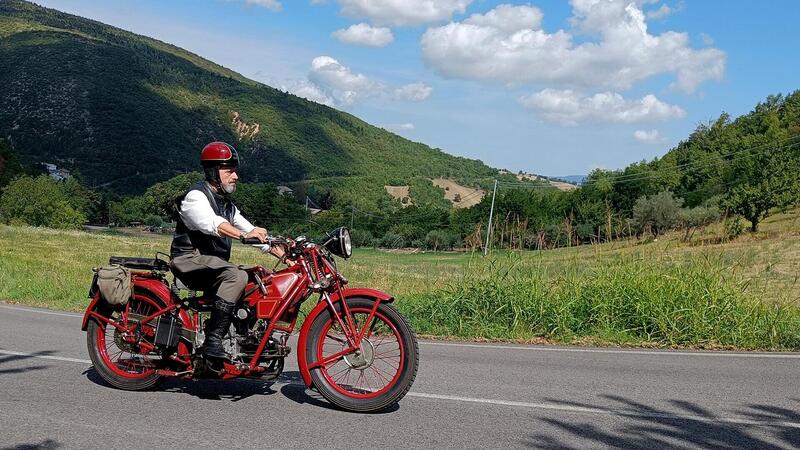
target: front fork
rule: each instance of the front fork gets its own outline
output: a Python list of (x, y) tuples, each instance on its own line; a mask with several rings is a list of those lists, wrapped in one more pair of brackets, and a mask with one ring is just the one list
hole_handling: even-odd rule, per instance
[(338, 289), (345, 318), (344, 321), (336, 308), (330, 296), (327, 292), (323, 292), (322, 296), (330, 309), (332, 314), (344, 333), (350, 348), (347, 350), (359, 352), (362, 340), (366, 337), (368, 337), (372, 330), (369, 326), (372, 322), (378, 307), (380, 303), (380, 299), (376, 299), (369, 315), (363, 325), (361, 329), (358, 329), (354, 320), (350, 312), (349, 306), (340, 287)]

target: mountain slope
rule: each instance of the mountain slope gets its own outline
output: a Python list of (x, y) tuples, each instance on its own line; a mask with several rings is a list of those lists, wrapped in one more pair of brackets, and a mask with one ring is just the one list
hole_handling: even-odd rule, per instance
[(243, 176), (250, 181), (286, 182), (336, 177), (374, 178), (376, 192), (383, 191), (384, 180), (405, 181), (413, 178), (447, 176), (473, 179), (494, 176), (497, 171), (475, 160), (452, 156), (377, 128), (353, 116), (260, 84), (175, 46), (99, 23), (18, 0), (0, 0), (0, 137), (8, 139), (15, 154), (24, 162), (53, 162), (79, 172), (90, 185), (106, 187), (120, 193), (138, 193), (154, 183), (197, 167), (197, 156), (204, 143), (217, 139), (232, 142), (239, 148), (243, 161)]

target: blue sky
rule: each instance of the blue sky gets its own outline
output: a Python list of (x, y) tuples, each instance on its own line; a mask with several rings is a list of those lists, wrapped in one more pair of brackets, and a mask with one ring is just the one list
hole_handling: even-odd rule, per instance
[(253, 79), (344, 110), (374, 124), (453, 154), (481, 159), (491, 166), (548, 175), (585, 174), (594, 167), (619, 168), (632, 162), (661, 155), (701, 124), (726, 111), (735, 116), (748, 112), (769, 94), (786, 93), (799, 88), (796, 57), (800, 31), (795, 25), (800, 15), (800, 3), (793, 0), (750, 1), (674, 0), (592, 0), (509, 2), (466, 0), (38, 0), (39, 4), (93, 19), (178, 45)]

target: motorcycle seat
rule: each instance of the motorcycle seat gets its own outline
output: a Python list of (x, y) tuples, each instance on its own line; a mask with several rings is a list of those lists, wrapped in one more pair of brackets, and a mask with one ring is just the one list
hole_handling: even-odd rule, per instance
[(123, 256), (111, 256), (109, 259), (109, 264), (116, 264), (130, 269), (139, 270), (169, 271), (169, 263), (163, 260), (156, 258), (133, 257)]

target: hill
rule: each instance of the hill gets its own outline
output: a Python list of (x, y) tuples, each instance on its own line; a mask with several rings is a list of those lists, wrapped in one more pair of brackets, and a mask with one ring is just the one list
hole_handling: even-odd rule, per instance
[[(336, 179), (338, 184), (357, 177), (359, 187), (369, 185), (374, 197), (392, 198), (382, 189), (385, 184), (408, 184), (412, 179), (444, 177), (476, 179), (496, 176), (497, 171), (476, 160), (457, 157), (387, 132), (346, 113), (295, 96), (257, 82), (175, 46), (93, 21), (18, 0), (1, 0), (0, 5), (0, 137), (8, 139), (13, 153), (24, 163), (50, 162), (82, 175), (87, 184), (125, 194), (140, 193), (153, 184), (196, 168), (199, 149), (212, 139), (232, 142), (241, 150), (243, 176), (251, 181), (284, 183)], [(323, 188), (330, 188), (331, 183), (322, 181)]]

